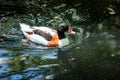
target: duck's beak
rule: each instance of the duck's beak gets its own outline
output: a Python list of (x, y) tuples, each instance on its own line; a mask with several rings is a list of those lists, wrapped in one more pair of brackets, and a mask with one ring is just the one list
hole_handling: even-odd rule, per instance
[(76, 34), (76, 32), (72, 31), (73, 30), (69, 27), (68, 29), (68, 33), (72, 34)]

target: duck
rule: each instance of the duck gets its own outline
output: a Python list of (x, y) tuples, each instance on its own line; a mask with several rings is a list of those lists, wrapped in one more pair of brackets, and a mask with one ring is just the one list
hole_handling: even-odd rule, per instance
[(72, 30), (70, 26), (69, 26), (64, 23), (60, 23), (56, 28), (56, 30), (49, 27), (43, 26), (32, 26), (32, 27), (29, 25), (24, 23), (20, 23), (21, 30), (26, 38), (26, 39), (38, 44), (49, 47), (57, 47), (55, 46), (61, 47), (69, 45), (69, 39), (65, 36), (65, 32), (66, 32), (73, 35), (73, 34), (77, 33), (76, 32)]

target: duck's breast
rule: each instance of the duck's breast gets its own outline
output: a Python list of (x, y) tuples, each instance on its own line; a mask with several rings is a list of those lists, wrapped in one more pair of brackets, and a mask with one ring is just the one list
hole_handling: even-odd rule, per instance
[(64, 39), (59, 40), (59, 47), (67, 46), (69, 43), (69, 39), (68, 38), (64, 38)]

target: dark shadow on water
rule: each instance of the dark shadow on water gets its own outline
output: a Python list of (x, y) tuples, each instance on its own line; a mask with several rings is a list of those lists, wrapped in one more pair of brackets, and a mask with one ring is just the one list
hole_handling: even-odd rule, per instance
[(67, 50), (59, 49), (58, 52), (58, 58), (62, 69), (61, 74), (57, 75), (56, 79), (54, 80), (112, 80), (110, 79), (119, 80), (120, 78), (119, 76), (120, 72), (120, 66), (119, 62), (120, 58), (119, 51), (119, 40), (114, 37), (110, 35), (105, 35), (94, 37), (96, 35), (91, 35), (89, 38), (83, 41), (82, 42), (79, 46), (77, 46), (70, 48)]

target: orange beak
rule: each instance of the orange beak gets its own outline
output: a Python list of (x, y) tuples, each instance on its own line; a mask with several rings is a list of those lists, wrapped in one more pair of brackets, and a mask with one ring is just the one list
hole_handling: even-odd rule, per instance
[(72, 31), (73, 30), (69, 27), (68, 29), (68, 33), (72, 34), (76, 34), (76, 32)]

